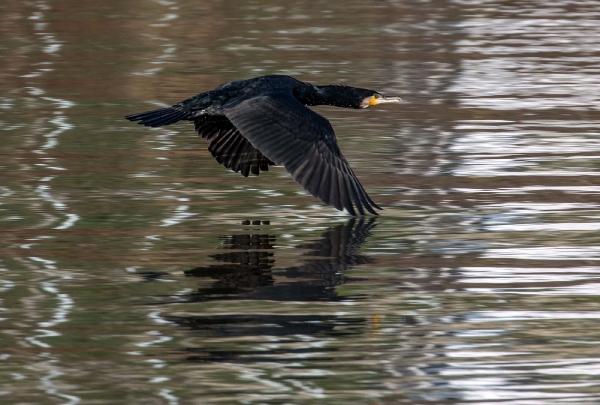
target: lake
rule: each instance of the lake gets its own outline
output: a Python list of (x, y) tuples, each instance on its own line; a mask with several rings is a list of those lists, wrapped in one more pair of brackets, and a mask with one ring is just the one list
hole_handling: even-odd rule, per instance
[[(600, 404), (600, 6), (597, 0), (491, 0), (243, 1), (139, 0), (130, 1), (4, 0), (0, 6), (0, 344), (0, 402), (8, 404), (371, 404), (525, 404)], [(167, 106), (228, 81), (281, 73), (316, 84), (348, 84), (402, 97), (404, 102), (361, 110), (313, 107), (333, 124), (342, 151), (371, 197), (385, 209), (376, 217), (353, 218), (311, 197), (280, 167), (247, 179), (220, 166), (187, 121), (154, 130), (125, 121), (124, 115)]]

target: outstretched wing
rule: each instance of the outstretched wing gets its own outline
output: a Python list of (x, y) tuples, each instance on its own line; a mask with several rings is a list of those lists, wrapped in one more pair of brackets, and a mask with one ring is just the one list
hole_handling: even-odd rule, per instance
[(266, 157), (278, 165), (283, 165), (296, 181), (314, 196), (320, 199), (326, 204), (331, 204), (340, 210), (344, 208), (352, 215), (356, 215), (354, 207), (364, 216), (364, 209), (373, 214), (377, 215), (373, 207), (380, 209), (370, 198), (351, 169), (349, 164), (339, 150), (333, 129), (326, 119), (303, 105), (293, 95), (291, 91), (280, 90), (235, 101), (223, 107), (224, 114), (247, 140)]
[(202, 116), (194, 120), (195, 129), (201, 137), (209, 141), (209, 150), (215, 159), (220, 163), (236, 172), (239, 172), (246, 177), (251, 173), (258, 175), (260, 171), (268, 171), (268, 166), (275, 164), (268, 159), (247, 140), (240, 133), (227, 118), (223, 117), (207, 116)]

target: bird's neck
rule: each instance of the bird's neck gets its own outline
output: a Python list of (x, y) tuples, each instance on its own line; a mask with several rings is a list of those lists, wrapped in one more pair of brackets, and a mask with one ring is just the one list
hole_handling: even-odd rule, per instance
[(334, 85), (319, 86), (313, 85), (308, 85), (303, 87), (296, 92), (296, 96), (303, 104), (312, 106), (319, 105), (328, 105), (340, 107), (353, 107), (346, 103), (345, 97), (340, 97), (344, 86)]

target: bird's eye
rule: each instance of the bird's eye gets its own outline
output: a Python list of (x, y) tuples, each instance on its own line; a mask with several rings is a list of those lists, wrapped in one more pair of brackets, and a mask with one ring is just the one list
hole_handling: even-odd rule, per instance
[(374, 98), (377, 99), (381, 98), (381, 95), (376, 93), (376, 94), (373, 95)]

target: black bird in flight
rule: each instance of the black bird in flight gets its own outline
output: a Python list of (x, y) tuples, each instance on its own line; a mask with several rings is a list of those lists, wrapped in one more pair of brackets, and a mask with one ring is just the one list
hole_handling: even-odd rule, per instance
[(260, 171), (267, 171), (269, 165), (282, 165), (301, 186), (314, 196), (340, 210), (345, 209), (352, 215), (364, 215), (366, 211), (377, 216), (373, 208), (381, 209), (367, 194), (339, 149), (333, 129), (328, 120), (305, 106), (328, 105), (346, 108), (363, 108), (384, 103), (401, 102), (400, 97), (385, 97), (376, 91), (340, 85), (318, 86), (281, 75), (269, 75), (246, 80), (230, 82), (176, 104), (171, 107), (129, 115), (124, 118), (146, 126), (158, 127), (172, 124), (181, 120), (192, 121), (198, 134), (209, 141), (209, 150), (219, 163), (247, 177), (251, 173), (258, 175)]

